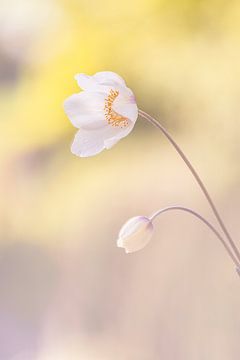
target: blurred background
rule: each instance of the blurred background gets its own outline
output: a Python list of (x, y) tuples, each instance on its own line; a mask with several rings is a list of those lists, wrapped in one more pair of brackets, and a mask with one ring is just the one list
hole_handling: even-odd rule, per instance
[(188, 155), (206, 183), (231, 233), (239, 246), (240, 180), (240, 134), (239, 129), (240, 99), (240, 2), (236, 0), (149, 0), (110, 2), (105, 0), (0, 0), (0, 196), (0, 360), (213, 360), (240, 359), (240, 281), (230, 260), (218, 240), (199, 222), (186, 214), (176, 213), (165, 214), (157, 220), (154, 238), (144, 250), (128, 255), (115, 246), (119, 229), (130, 216), (150, 214), (163, 206), (179, 204), (193, 208), (216, 223), (209, 207), (186, 167), (171, 146), (160, 133), (144, 120), (139, 119), (133, 132), (112, 149), (92, 158), (80, 159), (71, 154), (70, 147), (75, 131), (63, 111), (63, 99), (79, 90), (73, 76), (80, 72), (91, 74), (108, 69), (119, 73), (135, 93), (139, 107), (153, 115), (169, 130)]

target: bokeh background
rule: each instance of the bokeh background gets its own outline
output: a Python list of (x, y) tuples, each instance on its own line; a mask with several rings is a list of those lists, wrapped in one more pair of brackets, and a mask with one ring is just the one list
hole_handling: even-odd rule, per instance
[(240, 359), (240, 281), (230, 260), (218, 240), (199, 222), (186, 214), (175, 213), (165, 214), (157, 220), (154, 238), (144, 250), (129, 256), (115, 246), (119, 227), (131, 216), (150, 214), (161, 207), (178, 204), (194, 208), (216, 223), (209, 207), (190, 174), (171, 146), (156, 129), (139, 118), (133, 132), (112, 149), (92, 158), (82, 159), (71, 155), (70, 146), (75, 131), (63, 111), (63, 102), (66, 97), (79, 90), (73, 76), (80, 72), (90, 74), (107, 69), (119, 73), (135, 93), (139, 107), (155, 116), (169, 130), (191, 159), (209, 188), (230, 231), (239, 246), (240, 182), (240, 138), (239, 127), (240, 105), (240, 0), (122, 0), (118, 2), (102, 0), (0, 0), (0, 192), (1, 196), (0, 207), (0, 360), (213, 360)]

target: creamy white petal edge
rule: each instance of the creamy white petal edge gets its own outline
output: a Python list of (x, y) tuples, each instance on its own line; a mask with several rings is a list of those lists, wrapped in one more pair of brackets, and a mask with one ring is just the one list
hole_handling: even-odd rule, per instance
[[(65, 100), (64, 105), (64, 109), (72, 124), (79, 129), (74, 139), (71, 149), (75, 155), (83, 157), (93, 156), (99, 153), (104, 149), (109, 149), (121, 139), (126, 136), (132, 131), (138, 116), (138, 110), (134, 95), (130, 89), (125, 84), (124, 80), (118, 75), (112, 72), (99, 72), (92, 76), (81, 74), (75, 75), (78, 84), (84, 91), (74, 94)], [(117, 94), (113, 99), (111, 106), (111, 110), (115, 117), (109, 124), (106, 118), (105, 107), (105, 102), (112, 90)], [(123, 126), (121, 122), (123, 118), (127, 119), (127, 125)]]

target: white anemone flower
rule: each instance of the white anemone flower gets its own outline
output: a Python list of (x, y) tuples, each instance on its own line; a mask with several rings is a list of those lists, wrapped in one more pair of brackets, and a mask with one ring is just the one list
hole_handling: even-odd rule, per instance
[(119, 233), (119, 236), (117, 242), (117, 246), (125, 249), (125, 253), (131, 253), (139, 250), (143, 248), (147, 245), (151, 238), (153, 233), (153, 226), (152, 221), (148, 218), (144, 216), (137, 216), (130, 219), (124, 224)]
[(99, 72), (92, 76), (78, 73), (75, 77), (79, 86), (84, 91), (74, 94), (65, 100), (64, 105), (64, 109), (67, 115), (74, 126), (79, 129), (74, 139), (71, 149), (72, 153), (81, 157), (86, 157), (96, 155), (105, 149), (109, 149), (121, 139), (126, 136), (132, 131), (138, 116), (138, 110), (133, 92), (127, 87), (123, 79), (117, 73), (106, 71), (108, 72)]

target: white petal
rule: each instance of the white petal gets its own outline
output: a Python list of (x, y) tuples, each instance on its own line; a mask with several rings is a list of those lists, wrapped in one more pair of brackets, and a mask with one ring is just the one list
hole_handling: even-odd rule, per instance
[(104, 103), (106, 95), (105, 93), (93, 92), (84, 91), (80, 93), (75, 94), (66, 99), (64, 103), (64, 109), (70, 120), (75, 127), (79, 128), (79, 127), (87, 129), (92, 128), (96, 128), (100, 127), (105, 126), (106, 122), (104, 111)]
[(80, 74), (76, 74), (74, 77), (77, 81), (79, 87), (84, 90), (93, 89), (98, 85), (96, 81), (93, 77), (82, 73), (78, 73)]
[(114, 144), (119, 141), (121, 137), (118, 136), (122, 129), (116, 127), (112, 127), (107, 124), (105, 127), (97, 129), (92, 130), (80, 129), (75, 136), (71, 149), (72, 153), (78, 156), (82, 157), (86, 157), (95, 155), (101, 152), (104, 148), (108, 148), (105, 143), (110, 137), (114, 143)]
[(149, 223), (149, 219), (143, 216), (136, 216), (132, 218), (131, 218), (124, 224), (119, 233), (119, 237), (124, 238), (131, 235), (139, 229), (139, 226), (141, 229), (141, 226)]
[(133, 128), (135, 123), (134, 123), (131, 121), (130, 121), (128, 126), (124, 128), (120, 128), (118, 132), (114, 135), (114, 137), (109, 138), (104, 141), (105, 145), (105, 148), (108, 149), (112, 148), (119, 140), (125, 137), (131, 132)]
[(99, 139), (97, 132), (80, 129), (75, 136), (74, 140), (72, 144), (71, 149), (72, 153), (78, 156), (84, 157), (93, 156), (101, 152), (104, 148), (104, 143), (100, 137)]
[(98, 84), (105, 85), (109, 86), (118, 84), (119, 85), (126, 86), (125, 81), (117, 74), (113, 72), (109, 71), (102, 71), (104, 72), (99, 72), (94, 75), (93, 74), (93, 78)]
[(101, 89), (101, 87), (105, 87), (106, 91), (109, 87), (109, 91), (112, 86), (116, 87), (117, 85), (126, 86), (125, 81), (117, 74), (113, 72), (107, 71), (105, 72), (99, 72), (92, 76), (87, 75), (82, 73), (77, 74), (73, 77), (77, 80), (77, 82), (80, 88), (84, 90), (93, 91), (93, 90), (97, 91)]
[(133, 93), (129, 88), (125, 87), (118, 87), (119, 93), (118, 97), (115, 100), (113, 104), (113, 109), (118, 113), (126, 117), (132, 121), (134, 123), (136, 122), (138, 115), (138, 108), (136, 102), (135, 97)]

